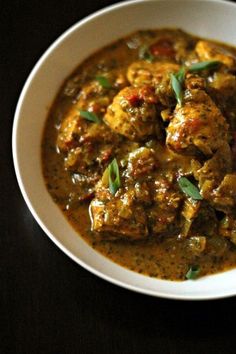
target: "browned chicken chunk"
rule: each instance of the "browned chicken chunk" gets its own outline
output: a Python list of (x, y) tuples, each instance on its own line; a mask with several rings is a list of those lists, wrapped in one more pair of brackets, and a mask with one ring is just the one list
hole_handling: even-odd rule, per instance
[(229, 145), (225, 144), (220, 147), (217, 151), (212, 158), (206, 161), (203, 166), (198, 169), (195, 164), (195, 168), (194, 177), (198, 180), (201, 193), (205, 200), (209, 201), (209, 202), (215, 209), (223, 211), (228, 213), (232, 208), (236, 206), (236, 174), (231, 174), (232, 168), (232, 162), (231, 151)]
[(157, 99), (151, 87), (147, 86), (137, 88), (130, 86), (132, 87), (127, 87), (119, 92), (115, 97), (112, 103), (108, 108), (104, 118), (104, 120), (109, 127), (114, 131), (132, 140), (140, 141), (145, 139), (149, 136), (158, 134), (159, 128), (159, 123), (157, 115), (157, 110), (155, 104)]
[(128, 68), (127, 73), (127, 77), (132, 86), (142, 86), (146, 84), (148, 85), (155, 86), (162, 81), (163, 77), (171, 73), (179, 71), (180, 65), (170, 62), (156, 62), (152, 63), (145, 61), (138, 61), (131, 64)]
[(201, 61), (216, 60), (221, 62), (228, 68), (232, 70), (236, 70), (236, 58), (234, 54), (224, 47), (208, 41), (201, 40), (199, 41), (198, 41), (195, 49)]
[(90, 205), (90, 215), (92, 222), (92, 230), (103, 233), (105, 239), (124, 238), (133, 240), (146, 238), (148, 234), (146, 213), (141, 203), (137, 203), (135, 199), (135, 191), (131, 188), (126, 192), (120, 189), (114, 196), (110, 193), (106, 186), (100, 181), (96, 189), (96, 195)]
[(236, 174), (226, 174), (224, 178), (220, 185), (214, 191), (213, 199), (214, 207), (219, 210), (229, 213), (236, 209)]
[(179, 153), (196, 153), (197, 150), (208, 156), (212, 155), (222, 144), (228, 141), (228, 125), (225, 119), (219, 109), (212, 100), (204, 91), (198, 90), (194, 90), (187, 92), (184, 103), (182, 107), (178, 105), (175, 110), (173, 118), (167, 128), (167, 136), (166, 143), (170, 148)]

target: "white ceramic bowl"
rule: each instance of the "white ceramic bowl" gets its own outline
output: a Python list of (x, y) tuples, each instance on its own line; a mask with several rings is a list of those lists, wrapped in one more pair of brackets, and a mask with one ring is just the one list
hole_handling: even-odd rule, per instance
[(143, 29), (167, 27), (179, 27), (193, 34), (226, 42), (236, 44), (236, 38), (235, 34), (236, 4), (217, 0), (178, 0), (174, 1), (144, 0), (123, 2), (100, 11), (82, 20), (67, 31), (48, 49), (35, 66), (26, 83), (20, 96), (15, 115), (13, 131), (13, 154), (16, 173), (22, 193), (29, 208), (35, 218), (44, 231), (58, 247), (76, 262), (88, 270), (105, 279), (120, 286), (146, 294), (175, 299), (210, 299), (236, 295), (236, 269), (211, 276), (203, 277), (196, 281), (176, 282), (150, 278), (130, 271), (114, 263), (95, 251), (75, 232), (51, 198), (45, 186), (42, 174), (40, 148), (42, 133), (48, 110), (63, 81), (81, 61), (98, 49), (111, 42), (138, 29)]

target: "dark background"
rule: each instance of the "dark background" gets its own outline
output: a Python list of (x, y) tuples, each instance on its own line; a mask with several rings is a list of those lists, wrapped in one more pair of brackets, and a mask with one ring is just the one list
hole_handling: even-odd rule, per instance
[(1, 132), (0, 147), (0, 353), (32, 354), (36, 353), (53, 354), (95, 353), (144, 354), (155, 353), (159, 354), (236, 353), (236, 298), (205, 302), (186, 302), (166, 300), (145, 296), (128, 291), (101, 280), (74, 263), (53, 244), (35, 222), (24, 202), (17, 184), (12, 163), (11, 148), (11, 133), (15, 106), (22, 87), (30, 71), (40, 56), (55, 39), (70, 26), (83, 17), (115, 1), (84, 0), (12, 1), (0, 0), (0, 128)]

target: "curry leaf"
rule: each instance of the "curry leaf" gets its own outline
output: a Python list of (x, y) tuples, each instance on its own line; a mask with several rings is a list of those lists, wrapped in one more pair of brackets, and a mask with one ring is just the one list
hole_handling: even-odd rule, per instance
[(110, 192), (114, 195), (119, 188), (120, 188), (121, 184), (120, 178), (119, 167), (116, 159), (115, 157), (111, 163), (110, 163), (108, 167), (109, 177), (109, 188)]
[(178, 179), (178, 183), (181, 190), (188, 196), (194, 199), (195, 200), (202, 200), (203, 198), (200, 193), (197, 187), (192, 183), (185, 177), (181, 177)]
[(80, 110), (79, 112), (81, 117), (82, 117), (89, 121), (96, 123), (99, 123), (97, 124), (101, 123), (101, 121), (97, 115), (93, 113), (88, 111)]
[(212, 60), (211, 61), (207, 61), (196, 63), (187, 68), (189, 72), (193, 72), (205, 70), (214, 69), (218, 68), (218, 67), (221, 63), (220, 61)]
[[(183, 91), (182, 86), (183, 82), (181, 82), (182, 80), (182, 78), (179, 73), (175, 73), (177, 74), (171, 74), (171, 83), (173, 91), (174, 91), (177, 102), (182, 106), (183, 98)], [(178, 78), (179, 76), (180, 78), (180, 79)]]
[(96, 79), (102, 87), (108, 89), (112, 87), (111, 83), (109, 81), (106, 77), (102, 76), (97, 76), (95, 77)]
[(191, 265), (189, 269), (185, 276), (186, 279), (191, 280), (195, 280), (198, 276), (200, 272), (200, 267), (197, 265)]
[(154, 58), (154, 57), (147, 46), (145, 45), (144, 45), (139, 48), (139, 58), (150, 62), (153, 62)]

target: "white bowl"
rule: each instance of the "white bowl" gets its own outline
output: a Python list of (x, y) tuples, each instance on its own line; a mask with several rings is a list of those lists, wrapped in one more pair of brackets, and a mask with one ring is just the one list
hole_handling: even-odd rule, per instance
[(138, 29), (143, 29), (167, 27), (178, 27), (190, 33), (230, 43), (236, 45), (235, 27), (236, 11), (236, 5), (232, 3), (218, 0), (178, 0), (174, 1), (148, 0), (139, 0), (120, 3), (95, 13), (79, 22), (64, 33), (44, 54), (33, 69), (26, 83), (20, 96), (15, 115), (13, 131), (13, 154), (16, 173), (22, 193), (29, 208), (35, 218), (44, 231), (60, 249), (76, 262), (93, 273), (111, 282), (132, 290), (151, 295), (169, 298), (191, 300), (220, 298), (236, 294), (236, 269), (218, 274), (201, 278), (197, 281), (175, 282), (150, 278), (128, 270), (114, 263), (94, 250), (74, 231), (50, 196), (45, 186), (42, 173), (40, 148), (43, 129), (49, 108), (63, 81), (81, 61), (98, 49), (111, 42)]

